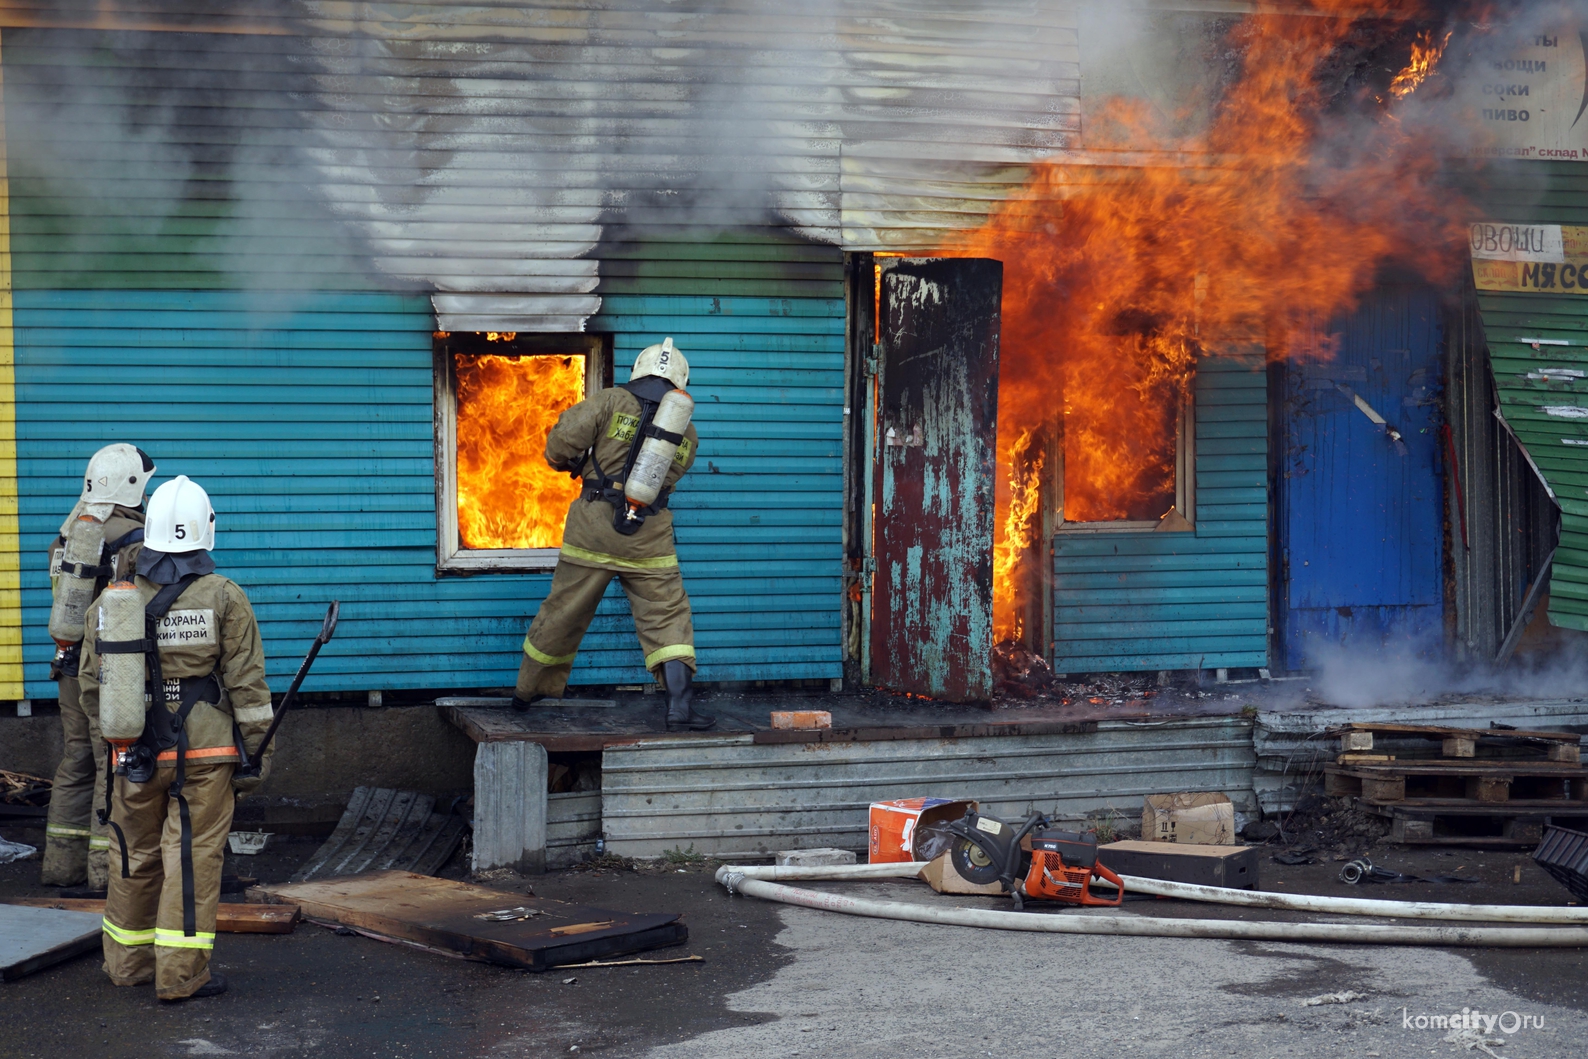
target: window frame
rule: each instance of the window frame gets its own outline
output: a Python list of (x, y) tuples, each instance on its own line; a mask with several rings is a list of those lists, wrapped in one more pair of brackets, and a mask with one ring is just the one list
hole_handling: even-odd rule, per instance
[[(1195, 443), (1196, 401), (1194, 381), (1187, 388), (1179, 410), (1176, 434), (1175, 501), (1174, 508), (1188, 524), (1185, 528), (1165, 532), (1194, 532), (1196, 521), (1196, 448)], [(1103, 533), (1119, 531), (1159, 531), (1162, 525), (1161, 520), (1128, 520), (1083, 522), (1069, 521), (1064, 516), (1064, 461), (1063, 420), (1061, 415), (1059, 436), (1054, 446), (1054, 532), (1058, 534), (1079, 533)]]
[[(591, 333), (518, 333), (510, 340), (487, 341), (485, 332), (437, 332), (433, 334), (433, 413), (437, 575), (468, 575), (482, 573), (537, 573), (551, 571), (557, 564), (559, 548), (517, 549), (469, 549), (461, 546), (457, 510), (457, 383), (453, 357), (457, 354), (538, 355), (583, 354), (586, 358), (585, 398), (612, 384), (612, 343), (610, 335)], [(530, 453), (528, 458), (542, 459), (542, 453)]]

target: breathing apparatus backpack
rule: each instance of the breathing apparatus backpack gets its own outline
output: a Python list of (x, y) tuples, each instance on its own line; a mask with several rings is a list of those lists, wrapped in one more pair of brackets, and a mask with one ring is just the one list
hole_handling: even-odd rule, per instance
[[(123, 548), (143, 540), (144, 528), (138, 527), (114, 540), (107, 541), (104, 535), (111, 505), (78, 506), (75, 517), (69, 518), (61, 544), (53, 550), (51, 568), (54, 591), (48, 629), (58, 648), (51, 667), (51, 680), (78, 676), (80, 652), (89, 607), (104, 588), (123, 572), (117, 570), (117, 557)], [(96, 512), (103, 512), (106, 518), (100, 518)]]
[(585, 456), (594, 470), (596, 482), (586, 484), (583, 496), (587, 501), (604, 500), (612, 504), (614, 510), (613, 527), (619, 534), (632, 535), (642, 527), (646, 518), (667, 508), (670, 492), (663, 485), (691, 420), (694, 404), (688, 393), (675, 387), (671, 381), (659, 376), (647, 376), (621, 386), (641, 401), (641, 414), (619, 479), (608, 475), (599, 463), (593, 446)]

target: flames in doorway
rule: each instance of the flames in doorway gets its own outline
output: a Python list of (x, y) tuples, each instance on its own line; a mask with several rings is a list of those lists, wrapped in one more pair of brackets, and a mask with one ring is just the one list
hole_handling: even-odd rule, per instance
[[(998, 432), (999, 489), (995, 557), (995, 641), (1021, 640), (1041, 650), (1030, 622), (1032, 573), (1049, 560), (1042, 542), (1042, 482), (1046, 482), (1066, 523), (1159, 520), (1184, 529), (1195, 512), (1174, 512), (1180, 419), (1201, 352), (1237, 347), (1281, 357), (1291, 327), (1351, 309), (1383, 265), (1418, 249), (1417, 266), (1443, 280), (1465, 231), (1467, 208), (1437, 181), (1436, 133), (1399, 113), (1436, 67), (1446, 37), (1385, 22), (1379, 32), (1398, 40), (1399, 72), (1390, 66), (1377, 86), (1339, 80), (1340, 55), (1361, 43), (1360, 17), (1375, 5), (1364, 0), (1311, 0), (1318, 17), (1257, 14), (1236, 22), (1225, 43), (1239, 62), (1203, 130), (1190, 139), (1140, 101), (1116, 99), (1088, 120), (1087, 146), (1128, 149), (1119, 166), (1046, 163), (972, 237), (949, 252), (996, 258), (1005, 262)], [(1382, 15), (1404, 17), (1406, 5), (1377, 0)]]

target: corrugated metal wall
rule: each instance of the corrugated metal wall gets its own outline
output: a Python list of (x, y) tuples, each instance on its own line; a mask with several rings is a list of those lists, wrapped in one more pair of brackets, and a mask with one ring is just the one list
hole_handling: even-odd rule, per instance
[(1244, 353), (1205, 357), (1198, 366), (1195, 395), (1196, 532), (1117, 531), (1113, 532), (1059, 532), (1054, 539), (1054, 669), (1069, 673), (1266, 666), (1268, 657), (1268, 449), (1267, 377), (1261, 348)]
[(669, 850), (691, 848), (706, 855), (820, 847), (863, 849), (867, 843), (867, 808), (872, 801), (917, 796), (976, 799), (985, 811), (1008, 820), (1041, 811), (1066, 822), (1094, 816), (1139, 820), (1143, 795), (1168, 791), (1223, 792), (1244, 812), (1256, 807), (1252, 793), (1253, 752), (1250, 719), (1229, 717), (1148, 723), (1100, 722), (1092, 733), (809, 744), (756, 745), (751, 737), (659, 741), (609, 748), (603, 754), (602, 824), (610, 851), (631, 856), (658, 856)]
[[(344, 600), (342, 627), (314, 670), (316, 689), (501, 686), (512, 682), (524, 628), (549, 585), (549, 574), (436, 578), (430, 317), (426, 299), (392, 294), (344, 294), (29, 290), (17, 300), (18, 439), (22, 502), (23, 610), (29, 695), (46, 696), (48, 586), (42, 552), (73, 501), (82, 464), (97, 447), (114, 439), (140, 443), (168, 475), (185, 472), (211, 489), (221, 522), (217, 562), (249, 590), (259, 610), (274, 680), (289, 676), (332, 594)], [(702, 680), (790, 679), (840, 676), (839, 617), (843, 302), (837, 299), (611, 298), (599, 325), (613, 330), (621, 370), (654, 334), (671, 333), (694, 360), (702, 455), (675, 504), (681, 559), (695, 607)], [(574, 681), (601, 684), (645, 677), (626, 602), (613, 588), (582, 648)]]

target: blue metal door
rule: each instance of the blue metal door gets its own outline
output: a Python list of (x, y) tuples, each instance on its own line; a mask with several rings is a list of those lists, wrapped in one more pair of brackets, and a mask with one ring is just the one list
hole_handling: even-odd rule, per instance
[(1440, 315), (1435, 295), (1420, 287), (1380, 287), (1355, 312), (1299, 339), (1319, 350), (1337, 343), (1334, 357), (1292, 356), (1283, 391), (1278, 523), (1281, 566), (1280, 639), (1286, 666), (1292, 670), (1316, 667), (1338, 657), (1366, 654), (1427, 655), (1441, 649), (1443, 632), (1443, 498), (1439, 449)]

